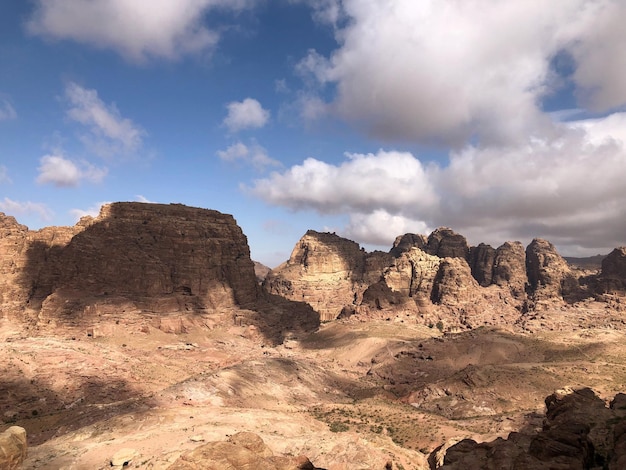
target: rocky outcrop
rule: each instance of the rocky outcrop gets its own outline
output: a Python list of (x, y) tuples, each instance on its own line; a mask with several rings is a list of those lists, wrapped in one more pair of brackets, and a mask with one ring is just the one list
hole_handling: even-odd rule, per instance
[(583, 469), (602, 468), (613, 470), (624, 468), (626, 461), (626, 421), (625, 395), (619, 393), (607, 408), (604, 400), (600, 399), (590, 388), (573, 391), (561, 391), (548, 396), (545, 401), (547, 410), (543, 428), (538, 431), (531, 427), (509, 434), (507, 439), (499, 438), (492, 442), (478, 443), (470, 439), (465, 439), (447, 449), (442, 465), (435, 465), (436, 459), (431, 459), (432, 468), (467, 470), (491, 469), (536, 470), (549, 468), (554, 469)]
[(548, 241), (541, 239), (534, 239), (526, 249), (526, 264), (529, 286), (533, 301), (541, 301), (553, 299), (558, 299), (575, 295), (578, 284), (568, 264), (557, 252), (554, 246)]
[(258, 435), (248, 432), (241, 432), (232, 436), (226, 441), (210, 442), (184, 454), (170, 466), (167, 470), (224, 470), (247, 469), (270, 470), (324, 470), (316, 467), (304, 456), (281, 456), (275, 455)]
[(492, 284), (494, 267), (496, 254), (496, 250), (492, 247), (481, 242), (478, 246), (470, 248), (470, 266), (472, 275), (481, 286), (485, 287)]
[(17, 470), (21, 468), (22, 462), (27, 458), (27, 438), (26, 431), (24, 428), (17, 426), (12, 426), (0, 434), (0, 468), (4, 470)]
[(428, 242), (428, 238), (423, 235), (419, 234), (407, 233), (396, 238), (390, 251), (390, 254), (395, 257), (399, 257), (403, 253), (408, 251), (413, 248), (417, 248), (421, 250), (425, 250)]
[(626, 247), (620, 247), (615, 249), (607, 256), (603, 259), (599, 284), (600, 291), (609, 293), (617, 291), (622, 291), (626, 290)]
[(428, 238), (426, 250), (429, 254), (437, 256), (441, 258), (452, 257), (461, 258), (465, 260), (469, 260), (469, 247), (464, 236), (456, 233), (451, 229), (446, 227), (441, 227), (432, 232)]
[(360, 304), (364, 292), (370, 283), (380, 276), (380, 267), (392, 260), (389, 254), (377, 252), (370, 256), (356, 243), (331, 233), (322, 233), (309, 230), (296, 245), (288, 261), (273, 270), (265, 280), (264, 287), (269, 293), (279, 295), (291, 300), (306, 302), (319, 312), (321, 320), (328, 321), (337, 318), (345, 307)]
[[(103, 206), (97, 218), (83, 218), (75, 227), (50, 227), (34, 232), (18, 224), (12, 217), (0, 216), (0, 293), (3, 316), (34, 321), (38, 324), (77, 326), (90, 323), (105, 316), (147, 313), (151, 315), (180, 313), (219, 315), (218, 321), (228, 321), (243, 325), (253, 322), (264, 330), (298, 327), (300, 321), (306, 328), (319, 323), (319, 316), (304, 304), (294, 304), (282, 299), (273, 299), (262, 291), (257, 281), (246, 237), (232, 216), (215, 211), (174, 204), (114, 203)], [(230, 310), (250, 309), (233, 316)]]
[(494, 263), (492, 282), (496, 285), (508, 288), (512, 296), (517, 299), (524, 299), (526, 294), (526, 288), (528, 281), (526, 270), (526, 255), (523, 245), (519, 242), (506, 242), (497, 248)]

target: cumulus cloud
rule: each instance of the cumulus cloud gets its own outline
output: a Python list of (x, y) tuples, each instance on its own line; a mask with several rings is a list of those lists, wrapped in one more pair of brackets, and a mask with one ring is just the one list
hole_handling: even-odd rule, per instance
[(6, 99), (0, 98), (0, 121), (12, 120), (17, 118), (17, 113), (13, 107)]
[(270, 112), (264, 109), (257, 99), (247, 98), (240, 102), (231, 102), (227, 104), (228, 114), (222, 123), (227, 127), (229, 131), (234, 133), (246, 129), (261, 128), (266, 125), (270, 117)]
[(97, 203), (86, 209), (82, 209), (76, 208), (70, 210), (69, 212), (74, 218), (77, 223), (82, 217), (97, 217), (99, 214), (102, 206), (111, 202), (106, 201)]
[(100, 99), (96, 90), (84, 88), (71, 81), (66, 87), (65, 96), (69, 105), (67, 116), (72, 120), (79, 123), (88, 128), (88, 133), (82, 136), (83, 142), (92, 150), (98, 154), (106, 157), (121, 154), (131, 154), (138, 151), (141, 147), (145, 131), (129, 119), (121, 115), (115, 104), (108, 105)]
[(350, 214), (350, 222), (341, 232), (361, 242), (390, 245), (396, 235), (409, 231), (423, 233), (437, 226), (449, 226), (469, 237), (475, 244), (482, 241), (498, 244), (506, 240), (544, 236), (565, 250), (596, 253), (624, 243), (623, 237), (626, 232), (626, 192), (622, 189), (626, 174), (626, 113), (618, 113), (605, 118), (571, 123), (560, 128), (558, 136), (547, 138), (530, 137), (521, 145), (490, 147), (467, 145), (462, 150), (450, 152), (448, 164), (425, 164), (411, 153), (380, 151), (376, 154), (349, 154), (344, 162), (334, 165), (311, 158), (283, 172), (274, 172), (267, 178), (257, 180), (249, 191), (270, 203), (294, 210), (313, 210), (323, 214)]
[(281, 166), (280, 162), (269, 157), (265, 149), (259, 145), (253, 142), (250, 146), (246, 145), (241, 142), (236, 142), (230, 146), (225, 150), (218, 151), (217, 154), (220, 159), (227, 162), (242, 162), (250, 164), (258, 170), (262, 170), (270, 166)]
[(335, 214), (349, 212), (369, 213), (372, 208), (384, 209), (391, 213), (397, 212), (407, 205), (415, 205), (425, 210), (436, 204), (438, 196), (434, 191), (423, 164), (408, 152), (381, 151), (376, 154), (346, 154), (347, 160), (336, 166), (310, 157), (300, 165), (296, 165), (282, 173), (274, 172), (269, 178), (256, 180), (252, 191), (270, 203), (287, 207), (295, 210), (312, 209), (324, 214)]
[(109, 171), (105, 168), (98, 168), (86, 162), (81, 162), (77, 163), (62, 156), (58, 155), (45, 155), (40, 160), (40, 165), (38, 169), (39, 174), (36, 180), (38, 184), (51, 184), (57, 187), (73, 187), (78, 185), (81, 181), (85, 180), (96, 183), (102, 181)]
[(13, 200), (7, 197), (0, 201), (0, 210), (8, 214), (15, 216), (20, 216), (34, 214), (38, 215), (40, 219), (46, 222), (52, 220), (53, 213), (44, 203), (36, 203), (28, 201), (24, 201), (22, 202)]
[(131, 61), (140, 62), (152, 58), (176, 59), (186, 54), (193, 54), (211, 50), (219, 40), (219, 32), (209, 28), (203, 23), (204, 16), (217, 9), (238, 11), (253, 4), (255, 0), (156, 0), (148, 1), (122, 0), (36, 0), (34, 13), (26, 25), (29, 33), (53, 39), (67, 39), (105, 49), (112, 49)]
[(521, 142), (529, 135), (544, 136), (552, 131), (551, 121), (541, 110), (541, 100), (553, 91), (556, 83), (552, 60), (560, 53), (570, 54), (574, 59), (573, 81), (582, 105), (597, 111), (626, 105), (626, 59), (621, 52), (626, 44), (626, 31), (621, 24), (625, 11), (624, 3), (613, 0), (555, 0), (548, 3), (535, 0), (521, 2), (436, 0), (399, 0), (392, 2), (364, 2), (360, 0), (344, 0), (343, 9), (349, 20), (336, 36), (340, 46), (328, 57), (311, 50), (297, 67), (297, 73), (307, 74), (322, 84), (334, 84), (336, 93), (331, 105), (337, 115), (377, 138), (417, 140), (456, 145), (458, 149), (469, 140), (501, 145)]

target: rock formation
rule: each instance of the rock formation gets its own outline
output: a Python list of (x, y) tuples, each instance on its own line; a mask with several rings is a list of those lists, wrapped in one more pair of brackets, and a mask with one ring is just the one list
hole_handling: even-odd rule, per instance
[(586, 388), (572, 392), (556, 392), (546, 398), (546, 416), (542, 430), (525, 429), (509, 434), (508, 439), (499, 438), (492, 442), (478, 443), (468, 438), (446, 449), (442, 465), (437, 465), (434, 456), (430, 460), (432, 469), (439, 468), (449, 470), (493, 470), (506, 468), (514, 470), (567, 469), (581, 469), (602, 468), (610, 470), (622, 469), (626, 463), (626, 409), (626, 395), (618, 394), (607, 409), (604, 401), (597, 396), (591, 389)]
[(26, 432), (24, 428), (17, 426), (12, 426), (0, 434), (0, 468), (4, 470), (17, 470), (21, 468), (22, 462), (26, 459), (27, 453), (27, 443)]
[(573, 275), (569, 266), (565, 260), (558, 254), (555, 248), (550, 242), (540, 239), (534, 239), (526, 249), (526, 261), (529, 287), (534, 301), (540, 301), (571, 296), (576, 294), (577, 282)]
[(428, 238), (426, 249), (428, 253), (442, 258), (449, 257), (454, 257), (461, 258), (465, 260), (469, 260), (469, 247), (464, 236), (456, 233), (451, 229), (446, 227), (441, 227), (432, 232)]
[(482, 243), (475, 247), (470, 248), (470, 264), (472, 275), (481, 286), (485, 287), (492, 284), (494, 267), (496, 254), (496, 251), (492, 246)]
[(526, 257), (523, 245), (519, 242), (506, 242), (497, 249), (494, 264), (492, 282), (496, 285), (503, 287), (508, 287), (512, 296), (517, 299), (524, 299), (526, 292), (526, 288), (528, 281), (526, 270)]
[(391, 259), (390, 255), (382, 253), (367, 254), (354, 242), (330, 233), (320, 233), (310, 229), (300, 240), (293, 250), (289, 260), (273, 270), (265, 280), (264, 287), (269, 293), (279, 295), (291, 300), (306, 302), (319, 312), (321, 320), (328, 321), (337, 318), (345, 307), (360, 304), (364, 290), (380, 276), (380, 267)]
[[(238, 320), (242, 325), (255, 316), (257, 323), (278, 324), (283, 328), (294, 321), (286, 321), (284, 300), (277, 300), (271, 306), (257, 282), (246, 237), (232, 216), (215, 211), (174, 204), (114, 203), (103, 206), (97, 219), (84, 218), (74, 227), (51, 227), (35, 232), (30, 231), (10, 217), (0, 216), (0, 270), (3, 275), (0, 281), (3, 315), (22, 319), (29, 317), (39, 323), (77, 325), (114, 312), (158, 314), (226, 312), (230, 309), (251, 308), (247, 318)], [(303, 305), (291, 305), (302, 317), (303, 324), (314, 325), (316, 315)]]
[(258, 435), (248, 432), (240, 432), (230, 437), (227, 441), (219, 442), (209, 442), (183, 455), (170, 466), (167, 470), (226, 470), (247, 469), (270, 470), (324, 470), (316, 467), (304, 456), (276, 456)]
[(599, 291), (621, 290), (626, 284), (622, 271), (619, 250), (608, 259), (603, 282), (585, 278), (585, 285), (581, 286), (578, 278), (584, 275), (581, 271), (573, 271), (552, 245), (544, 240), (536, 239), (526, 248), (518, 241), (506, 242), (496, 249), (484, 244), (469, 248), (464, 236), (444, 227), (436, 230), (428, 236), (408, 233), (397, 237), (389, 253), (366, 253), (355, 243), (332, 234), (309, 231), (297, 244), (290, 259), (274, 271), (263, 285), (268, 292), (308, 303), (326, 320), (358, 314), (367, 315), (406, 315), (426, 324), (442, 322), (450, 327), (515, 323), (523, 312), (556, 306), (564, 301), (573, 303), (592, 296)]
[(626, 290), (626, 247), (620, 247), (613, 250), (602, 262), (602, 266), (599, 287), (602, 292), (609, 292), (622, 291)]

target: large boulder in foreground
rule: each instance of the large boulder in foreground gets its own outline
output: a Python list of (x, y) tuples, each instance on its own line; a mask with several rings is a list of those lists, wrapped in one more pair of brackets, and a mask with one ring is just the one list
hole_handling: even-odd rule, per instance
[(21, 464), (27, 458), (27, 438), (26, 431), (24, 428), (17, 426), (12, 426), (0, 434), (0, 469), (7, 470), (16, 470), (21, 468)]
[(167, 470), (235, 470), (239, 469), (272, 470), (319, 470), (304, 456), (275, 456), (271, 450), (258, 435), (248, 432), (241, 432), (232, 436), (226, 441), (209, 442), (183, 455), (170, 466)]
[(441, 466), (436, 462), (442, 459), (431, 459), (432, 467), (448, 470), (460, 470), (509, 469), (513, 470), (574, 469), (583, 469), (602, 468), (612, 470), (622, 469), (626, 463), (626, 421), (625, 395), (619, 394), (614, 398), (609, 406), (589, 388), (572, 391), (559, 391), (547, 397), (545, 401), (547, 409), (543, 427), (537, 430), (532, 427), (511, 433), (507, 439), (499, 438), (490, 442), (478, 443), (470, 439), (465, 439), (447, 449)]

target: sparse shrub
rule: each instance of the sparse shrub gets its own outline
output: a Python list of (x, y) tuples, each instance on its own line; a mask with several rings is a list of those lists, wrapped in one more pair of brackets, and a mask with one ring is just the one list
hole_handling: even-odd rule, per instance
[(349, 430), (349, 426), (345, 423), (339, 422), (334, 422), (330, 424), (330, 431), (333, 432), (344, 432)]
[(443, 332), (444, 326), (443, 322), (440, 319), (436, 324), (437, 329), (441, 332)]

